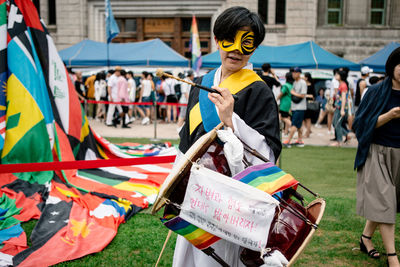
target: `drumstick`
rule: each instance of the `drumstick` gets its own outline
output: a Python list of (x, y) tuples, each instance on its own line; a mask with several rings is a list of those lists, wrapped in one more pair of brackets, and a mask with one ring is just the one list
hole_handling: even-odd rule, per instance
[[(164, 72), (163, 70), (159, 68), (159, 69), (156, 70), (156, 76), (159, 77), (165, 76), (171, 78), (175, 79), (182, 82), (186, 83), (198, 88), (202, 89), (211, 93), (216, 93), (221, 95), (222, 94), (218, 91), (212, 88), (207, 87), (190, 81), (185, 80), (180, 78)], [(235, 101), (237, 100), (237, 96), (236, 95), (232, 95)]]
[(160, 77), (164, 76), (175, 79), (179, 81), (183, 82), (207, 91), (212, 93), (216, 93), (221, 94), (217, 90), (203, 86), (199, 84), (197, 84), (193, 82), (185, 80), (167, 73), (163, 72), (163, 70), (161, 69), (157, 69), (156, 72), (156, 76)]

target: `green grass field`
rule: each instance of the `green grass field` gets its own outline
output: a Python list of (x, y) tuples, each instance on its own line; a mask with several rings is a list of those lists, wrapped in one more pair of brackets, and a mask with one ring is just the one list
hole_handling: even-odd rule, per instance
[[(348, 148), (310, 147), (284, 149), (282, 155), (282, 169), (291, 174), (301, 182), (326, 200), (327, 204), (325, 214), (315, 235), (295, 266), (385, 266), (386, 258), (382, 257), (378, 261), (370, 259), (358, 249), (358, 242), (364, 223), (363, 218), (357, 216), (355, 211), (356, 195), (355, 191), (356, 185), (356, 174), (353, 170), (353, 164), (356, 150)], [(69, 262), (59, 264), (58, 266), (154, 266), (156, 262), (168, 231), (159, 221), (160, 213), (153, 217), (147, 209), (136, 215), (126, 223), (120, 226), (119, 232), (115, 238), (102, 252)], [(169, 241), (159, 266), (171, 266), (176, 236), (174, 233)], [(381, 237), (377, 233), (373, 240), (378, 251), (384, 252)], [(24, 224), (28, 237), (35, 222), (31, 222)], [(399, 239), (396, 239), (396, 248), (400, 246)], [(109, 140), (120, 142), (124, 140)]]

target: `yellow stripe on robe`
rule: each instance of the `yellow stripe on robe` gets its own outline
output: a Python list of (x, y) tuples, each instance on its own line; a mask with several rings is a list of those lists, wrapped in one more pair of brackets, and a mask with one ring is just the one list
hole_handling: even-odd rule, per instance
[[(235, 94), (239, 92), (254, 82), (259, 81), (263, 81), (254, 71), (247, 69), (243, 69), (231, 75), (226, 79), (219, 84), (219, 87), (224, 88), (228, 88), (231, 93)], [(190, 111), (189, 116), (189, 123), (190, 135), (195, 130), (202, 121), (200, 110), (199, 103), (196, 103)]]

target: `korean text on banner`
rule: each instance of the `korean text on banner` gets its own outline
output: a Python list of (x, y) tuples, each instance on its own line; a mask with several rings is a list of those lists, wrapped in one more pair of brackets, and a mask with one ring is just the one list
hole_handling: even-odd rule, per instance
[(198, 165), (194, 164), (192, 168), (184, 200), (182, 204), (180, 215), (181, 218), (198, 227), (221, 238), (253, 250), (259, 250), (265, 247), (267, 240), (270, 227), (278, 201), (265, 192)]

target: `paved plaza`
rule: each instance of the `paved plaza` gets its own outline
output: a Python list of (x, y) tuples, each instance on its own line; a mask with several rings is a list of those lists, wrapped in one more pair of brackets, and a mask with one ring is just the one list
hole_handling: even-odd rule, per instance
[[(101, 122), (93, 120), (89, 120), (89, 124), (95, 132), (105, 138), (110, 137), (137, 138), (146, 138), (169, 139), (179, 139), (179, 137), (176, 124), (169, 124), (162, 122), (159, 120), (156, 125), (152, 124), (146, 125), (141, 125), (141, 121), (136, 121), (131, 124), (129, 129), (122, 129), (120, 125), (116, 128), (107, 126)], [(329, 134), (327, 128), (324, 124), (321, 128), (312, 127), (312, 132), (309, 138), (302, 139), (306, 145), (327, 146), (331, 143), (330, 139), (334, 138), (334, 134)], [(357, 142), (353, 133), (351, 135), (351, 139), (348, 143), (343, 145), (343, 147), (357, 147)], [(296, 141), (295, 137), (293, 141)]]

